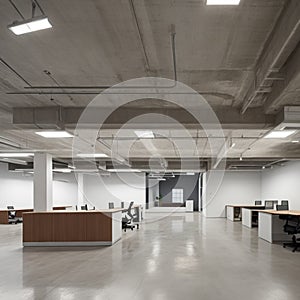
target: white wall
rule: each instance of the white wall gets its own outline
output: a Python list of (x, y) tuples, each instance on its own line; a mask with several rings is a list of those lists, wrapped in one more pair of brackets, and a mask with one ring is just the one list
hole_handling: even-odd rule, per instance
[(226, 171), (219, 187), (217, 185), (218, 180), (212, 181), (210, 177), (210, 172), (207, 172), (207, 179), (206, 194), (203, 201), (203, 214), (207, 217), (225, 217), (225, 205), (230, 204), (254, 204), (254, 200), (259, 200), (261, 197), (261, 172), (237, 171)]
[(53, 206), (70, 205), (74, 206), (77, 204), (78, 200), (77, 185), (77, 181), (74, 175), (72, 174), (54, 174), (53, 187)]
[[(0, 163), (0, 209), (6, 209), (7, 205), (12, 205), (16, 208), (33, 208), (33, 176), (25, 176), (20, 172), (9, 172), (5, 163)], [(53, 188), (53, 202), (54, 206), (69, 205), (76, 205), (77, 201), (77, 183), (73, 175), (67, 174), (60, 174), (58, 175), (54, 175)]]
[(154, 207), (154, 202), (157, 196), (158, 197), (159, 195), (159, 181), (156, 179), (149, 179), (149, 208)]
[(261, 195), (263, 200), (269, 199), (272, 200), (289, 200), (290, 209), (295, 210), (300, 210), (300, 162), (288, 162), (285, 166), (281, 167), (275, 167), (269, 170), (264, 170), (262, 173), (262, 190)]
[(114, 173), (109, 176), (90, 175), (86, 174), (83, 178), (84, 194), (85, 201), (90, 205), (100, 209), (108, 208), (108, 202), (114, 202), (116, 208), (121, 206), (121, 202), (125, 202), (126, 207), (132, 200), (137, 204), (141, 204), (145, 207), (146, 196), (145, 193), (146, 188), (145, 175), (144, 173), (122, 173), (116, 174)]

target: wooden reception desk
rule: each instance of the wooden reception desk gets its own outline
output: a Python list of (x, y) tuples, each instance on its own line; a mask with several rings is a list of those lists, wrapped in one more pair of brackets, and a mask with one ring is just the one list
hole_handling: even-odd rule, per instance
[(122, 231), (122, 209), (106, 209), (108, 210), (86, 211), (59, 211), (37, 212), (29, 212), (23, 214), (23, 246), (88, 246), (111, 245), (121, 239)]

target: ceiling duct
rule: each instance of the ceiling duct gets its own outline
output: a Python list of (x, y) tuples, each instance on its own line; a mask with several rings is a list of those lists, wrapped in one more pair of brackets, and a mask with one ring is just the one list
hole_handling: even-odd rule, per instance
[(278, 124), (275, 128), (275, 130), (300, 130), (300, 106), (287, 106), (283, 108), (283, 109), (277, 116), (277, 124)]
[(34, 108), (13, 108), (13, 124), (25, 129), (64, 129), (64, 124), (63, 120), (64, 118), (64, 112), (63, 108), (59, 107), (38, 107)]

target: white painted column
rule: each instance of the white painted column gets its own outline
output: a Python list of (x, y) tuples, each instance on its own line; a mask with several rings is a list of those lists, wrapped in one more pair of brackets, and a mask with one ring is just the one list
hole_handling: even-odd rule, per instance
[(52, 163), (52, 155), (45, 153), (35, 153), (34, 158), (34, 211), (47, 211), (52, 210), (53, 204), (53, 186)]
[(78, 185), (77, 183), (78, 190), (77, 195), (78, 193), (78, 198), (77, 205), (79, 211), (80, 209), (80, 208), (83, 204), (84, 206), (84, 181), (83, 177), (84, 175), (80, 173), (77, 175), (77, 179)]

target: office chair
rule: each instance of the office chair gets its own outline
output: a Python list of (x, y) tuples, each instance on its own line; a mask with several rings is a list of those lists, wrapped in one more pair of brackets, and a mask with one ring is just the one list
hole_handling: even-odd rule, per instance
[(88, 207), (86, 203), (84, 206), (81, 206), (81, 210), (88, 210)]
[(273, 201), (265, 201), (265, 209), (273, 209), (274, 208), (274, 204)]
[(255, 203), (255, 205), (262, 205), (262, 201), (258, 200), (256, 200)]
[(139, 228), (139, 224), (133, 224), (133, 219), (137, 216), (132, 214), (132, 207), (134, 203), (135, 202), (130, 202), (130, 204), (128, 208), (125, 213), (124, 217), (122, 219), (122, 230), (123, 228), (126, 233), (126, 229), (130, 229), (133, 230), (136, 226), (138, 230)]
[(8, 211), (9, 209), (8, 216), (8, 223), (11, 224), (16, 223), (14, 224), (21, 223), (23, 222), (22, 218), (17, 218), (16, 215), (16, 211), (14, 211), (14, 206), (7, 206)]
[(282, 200), (281, 203), (281, 205), (283, 205), (287, 207), (287, 210), (289, 210), (289, 201), (287, 200)]
[(292, 242), (283, 243), (283, 247), (285, 248), (288, 247), (292, 247), (294, 252), (300, 247), (300, 243), (296, 241), (300, 241), (300, 238), (296, 239), (296, 234), (299, 234), (300, 232), (300, 217), (298, 216), (287, 216), (286, 223), (284, 226), (284, 232), (288, 233), (293, 235), (292, 240)]
[(288, 205), (276, 205), (276, 210), (279, 211), (289, 210)]
[(108, 205), (109, 205), (109, 209), (114, 209), (114, 203), (113, 202), (109, 202)]
[(125, 207), (125, 203), (123, 202), (121, 202), (121, 208), (124, 208)]

